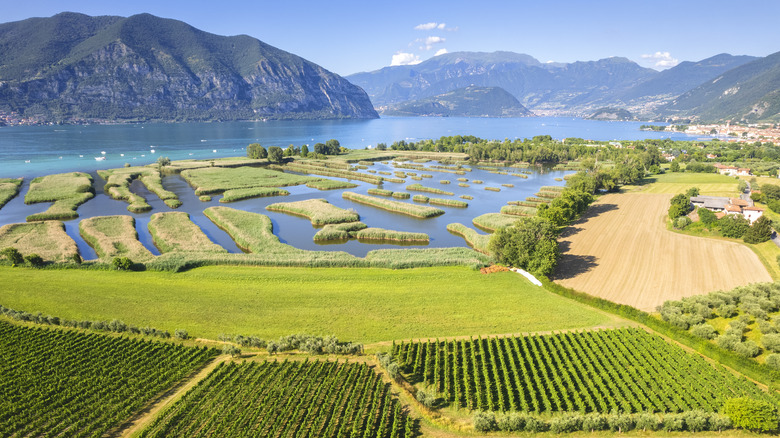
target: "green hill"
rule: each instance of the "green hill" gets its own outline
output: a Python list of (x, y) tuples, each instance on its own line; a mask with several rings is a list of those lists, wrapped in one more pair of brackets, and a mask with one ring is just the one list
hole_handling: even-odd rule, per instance
[(465, 87), (432, 97), (404, 103), (392, 106), (382, 112), (386, 115), (409, 116), (452, 116), (475, 117), (521, 117), (533, 115), (513, 96), (504, 89), (496, 87)]
[(62, 13), (50, 18), (34, 18), (0, 25), (0, 109), (45, 121), (63, 122), (85, 120), (222, 120), (269, 118), (373, 118), (378, 117), (364, 91), (342, 78), (306, 60), (245, 35), (226, 37), (203, 32), (183, 22), (142, 14), (126, 18), (109, 16), (95, 17), (72, 13)]
[(682, 95), (661, 110), (665, 116), (689, 117), (694, 116), (703, 121), (723, 121), (727, 120), (752, 122), (761, 121), (780, 122), (780, 51), (733, 69), (717, 77)]

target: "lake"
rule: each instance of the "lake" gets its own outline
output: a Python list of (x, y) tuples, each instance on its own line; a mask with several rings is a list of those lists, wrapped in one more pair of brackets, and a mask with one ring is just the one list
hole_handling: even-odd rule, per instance
[[(91, 172), (95, 180), (96, 197), (78, 208), (80, 219), (66, 221), (66, 231), (77, 243), (84, 259), (96, 258), (94, 250), (85, 243), (78, 233), (78, 220), (88, 217), (119, 214), (134, 215), (140, 241), (154, 253), (158, 254), (146, 225), (152, 213), (172, 210), (137, 181), (130, 187), (134, 192), (144, 196), (153, 207), (151, 212), (136, 214), (128, 212), (126, 203), (111, 199), (102, 192), (104, 181), (95, 173), (97, 169), (122, 167), (126, 162), (136, 166), (154, 162), (160, 156), (176, 159), (223, 157), (244, 155), (246, 144), (257, 142), (267, 146), (312, 144), (336, 137), (344, 147), (362, 148), (400, 140), (413, 141), (456, 134), (471, 135), (489, 139), (524, 138), (547, 134), (555, 138), (578, 137), (594, 140), (661, 138), (692, 139), (684, 134), (639, 131), (640, 122), (605, 122), (566, 118), (487, 119), (483, 118), (384, 118), (376, 120), (354, 121), (286, 121), (164, 124), (65, 126), (0, 127), (0, 177), (26, 177), (21, 193), (0, 210), (0, 225), (25, 221), (26, 216), (47, 209), (49, 204), (24, 205), (23, 199), (32, 177), (77, 170)], [(464, 193), (473, 196), (468, 208), (439, 207), (447, 213), (432, 219), (415, 219), (347, 201), (341, 198), (343, 190), (321, 191), (303, 186), (289, 187), (290, 196), (252, 199), (221, 205), (217, 195), (209, 202), (200, 202), (191, 187), (178, 175), (164, 177), (164, 188), (176, 192), (183, 204), (177, 211), (186, 211), (211, 239), (231, 252), (240, 252), (231, 238), (203, 215), (205, 207), (220, 205), (268, 215), (273, 221), (275, 234), (284, 242), (302, 249), (344, 251), (363, 257), (368, 251), (383, 248), (398, 248), (398, 245), (368, 244), (353, 240), (345, 243), (322, 245), (313, 243), (313, 235), (318, 231), (307, 219), (264, 210), (268, 204), (322, 197), (338, 207), (355, 209), (368, 226), (403, 231), (413, 231), (427, 233), (432, 240), (425, 247), (467, 246), (463, 239), (448, 232), (445, 225), (456, 221), (472, 227), (472, 218), (488, 212), (497, 212), (509, 201), (521, 200), (534, 195), (543, 185), (562, 185), (561, 179), (565, 173), (535, 168), (527, 179), (491, 173), (476, 168), (464, 175), (430, 172), (433, 178), (401, 184), (385, 182), (381, 188), (405, 192), (405, 186), (416, 182), (454, 192), (453, 200)], [(458, 186), (458, 177), (485, 181), (466, 188)], [(365, 193), (375, 185), (354, 181), (360, 186), (350, 191)], [(391, 165), (377, 163), (370, 168), (379, 171), (396, 171)], [(485, 191), (485, 186), (500, 187), (500, 192)], [(501, 187), (505, 183), (515, 184), (512, 188)], [(441, 184), (440, 180), (449, 180), (450, 184)], [(97, 162), (94, 157), (107, 157)]]

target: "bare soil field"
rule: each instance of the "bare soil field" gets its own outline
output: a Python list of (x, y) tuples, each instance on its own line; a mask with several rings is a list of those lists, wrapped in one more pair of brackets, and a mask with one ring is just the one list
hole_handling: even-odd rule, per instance
[(678, 234), (666, 229), (665, 220), (671, 194), (649, 194), (628, 193), (606, 195), (593, 205), (583, 218), (563, 232), (561, 242), (563, 255), (555, 275), (555, 281), (564, 286), (593, 295), (651, 312), (664, 301), (719, 290), (725, 290), (751, 283), (772, 281), (771, 277), (756, 255), (746, 246), (736, 243)]

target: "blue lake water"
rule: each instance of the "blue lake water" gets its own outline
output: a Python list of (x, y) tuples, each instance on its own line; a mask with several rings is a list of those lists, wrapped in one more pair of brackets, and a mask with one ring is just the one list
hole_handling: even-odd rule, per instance
[[(78, 220), (94, 216), (122, 214), (135, 216), (140, 241), (155, 254), (159, 254), (152, 241), (147, 226), (151, 214), (171, 209), (137, 181), (130, 189), (146, 198), (153, 208), (151, 212), (136, 214), (128, 212), (126, 203), (111, 199), (102, 192), (103, 180), (95, 174), (98, 169), (122, 167), (126, 163), (142, 165), (154, 162), (160, 156), (178, 159), (241, 156), (247, 144), (257, 142), (267, 146), (312, 144), (336, 137), (344, 147), (361, 148), (401, 140), (414, 141), (456, 134), (471, 135), (489, 139), (524, 138), (547, 134), (555, 138), (580, 137), (592, 140), (626, 140), (652, 138), (692, 139), (684, 134), (639, 131), (641, 123), (592, 121), (568, 118), (489, 119), (485, 118), (384, 118), (376, 120), (356, 121), (287, 121), (163, 124), (65, 126), (8, 127), (0, 128), (0, 177), (26, 177), (21, 194), (0, 210), (0, 225), (25, 221), (26, 216), (46, 209), (48, 204), (24, 205), (23, 198), (32, 177), (77, 170), (93, 173), (97, 197), (78, 208), (80, 218), (65, 222), (67, 233), (76, 241), (84, 258), (93, 259), (96, 253), (78, 235)], [(432, 219), (415, 219), (347, 201), (341, 198), (343, 190), (321, 191), (303, 186), (286, 188), (290, 196), (252, 199), (228, 204), (219, 204), (219, 195), (206, 203), (199, 201), (192, 188), (177, 175), (165, 177), (163, 181), (165, 188), (177, 193), (183, 204), (178, 210), (188, 212), (193, 220), (211, 239), (231, 252), (241, 252), (228, 235), (213, 224), (202, 213), (207, 206), (220, 205), (268, 215), (273, 221), (275, 234), (285, 243), (304, 249), (342, 251), (361, 256), (374, 249), (399, 247), (395, 245), (366, 244), (355, 240), (331, 245), (319, 245), (312, 242), (316, 230), (307, 219), (264, 210), (268, 204), (322, 197), (337, 206), (356, 210), (368, 226), (404, 231), (429, 233), (431, 240), (427, 247), (467, 246), (463, 239), (448, 233), (446, 224), (457, 222), (472, 226), (472, 218), (488, 212), (497, 212), (509, 201), (521, 200), (534, 195), (542, 185), (563, 185), (560, 179), (565, 173), (534, 169), (528, 179), (490, 173), (476, 168), (465, 175), (410, 170), (414, 172), (432, 174), (433, 178), (416, 181), (408, 179), (405, 184), (384, 182), (382, 188), (404, 192), (406, 185), (418, 182), (424, 185), (454, 192), (453, 200), (464, 193), (473, 196), (468, 208), (439, 207), (447, 213)], [(458, 177), (485, 181), (466, 188), (458, 186)], [(378, 171), (409, 171), (376, 162), (372, 169)], [(359, 186), (351, 191), (366, 193), (373, 185), (356, 181)], [(500, 192), (485, 191), (485, 186), (500, 187)], [(512, 188), (501, 187), (505, 183), (515, 184)], [(97, 162), (94, 157), (107, 157)]]

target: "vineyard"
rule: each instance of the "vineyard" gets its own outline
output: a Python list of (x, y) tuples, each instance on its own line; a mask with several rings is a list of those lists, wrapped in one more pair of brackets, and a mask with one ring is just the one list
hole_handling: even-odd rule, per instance
[(536, 336), (402, 343), (393, 345), (392, 354), (412, 382), (426, 382), (446, 401), (456, 406), (475, 410), (545, 412), (561, 411), (608, 412), (615, 410), (625, 412), (684, 412), (698, 409), (713, 412), (720, 410), (728, 398), (747, 396), (779, 404), (780, 396), (764, 392), (751, 382), (736, 377), (721, 366), (708, 363), (698, 355), (690, 354), (657, 336), (639, 329), (617, 329)]
[(214, 350), (183, 347), (179, 345), (72, 331), (22, 327), (0, 321), (0, 424), (0, 436), (54, 436), (87, 437), (98, 436), (119, 425), (152, 399), (216, 355)]
[(218, 436), (233, 437), (257, 436), (272, 437), (383, 437), (398, 438), (412, 436), (413, 425), (398, 401), (391, 396), (389, 385), (383, 382), (380, 375), (364, 364), (323, 361), (277, 362), (263, 362), (227, 363), (220, 366), (151, 424), (141, 437), (163, 437)]

